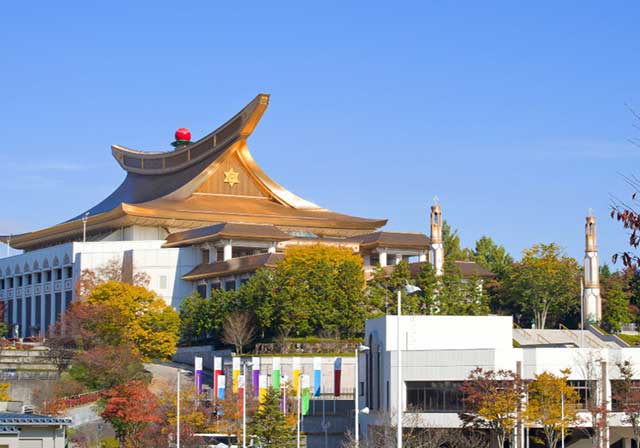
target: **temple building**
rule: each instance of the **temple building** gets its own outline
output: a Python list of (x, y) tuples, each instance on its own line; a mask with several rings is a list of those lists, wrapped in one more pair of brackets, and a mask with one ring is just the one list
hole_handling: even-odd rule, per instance
[[(150, 276), (149, 288), (177, 308), (182, 299), (195, 291), (207, 297), (213, 289), (238, 289), (258, 268), (273, 266), (282, 258), (284, 249), (290, 245), (322, 243), (347, 247), (362, 255), (366, 273), (376, 266), (394, 265), (406, 258), (415, 269), (430, 260), (441, 273), (443, 258), (441, 212), (438, 204), (431, 211), (431, 230), (434, 242), (425, 234), (380, 231), (388, 220), (357, 217), (334, 212), (299, 197), (274, 181), (256, 164), (246, 145), (269, 104), (269, 94), (260, 94), (237, 114), (210, 134), (192, 143), (189, 130), (179, 129), (176, 133), (175, 149), (167, 152), (144, 152), (116, 145), (112, 146), (112, 155), (126, 173), (124, 181), (110, 196), (85, 212), (65, 222), (24, 234), (0, 237), (0, 241), (24, 252), (19, 255), (0, 259), (0, 299), (3, 305), (5, 320), (18, 328), (21, 337), (42, 334), (74, 300), (74, 285), (83, 270), (95, 270), (115, 260), (122, 265), (122, 278), (133, 278), (134, 272), (144, 272)], [(462, 263), (461, 268), (475, 274), (486, 274), (474, 263)]]

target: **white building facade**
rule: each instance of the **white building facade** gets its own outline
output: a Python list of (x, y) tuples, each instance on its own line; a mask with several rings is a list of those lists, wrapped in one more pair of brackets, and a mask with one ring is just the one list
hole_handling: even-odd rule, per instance
[[(637, 379), (640, 380), (640, 348), (629, 348), (616, 341), (595, 338), (592, 332), (586, 331), (589, 337), (581, 338), (580, 331), (567, 330), (562, 339), (553, 332), (559, 344), (543, 343), (537, 345), (514, 347), (514, 337), (520, 337), (526, 330), (513, 331), (511, 317), (497, 316), (404, 316), (400, 318), (400, 336), (398, 345), (397, 316), (387, 316), (368, 321), (366, 325), (365, 343), (371, 350), (360, 355), (359, 372), (359, 390), (361, 406), (370, 408), (370, 414), (361, 416), (361, 432), (366, 436), (370, 428), (381, 424), (391, 415), (397, 415), (398, 393), (402, 398), (402, 409), (405, 425), (429, 428), (460, 428), (462, 424), (457, 412), (462, 410), (462, 396), (458, 389), (473, 370), (479, 367), (485, 370), (510, 370), (521, 375), (524, 380), (533, 380), (535, 375), (546, 371), (558, 375), (565, 369), (570, 369), (569, 383), (582, 395), (596, 391), (604, 398), (610, 413), (609, 441), (611, 446), (631, 448), (632, 431), (630, 425), (623, 422), (624, 418), (612, 397), (612, 383), (621, 379), (617, 364), (628, 359), (637, 367)], [(402, 350), (402, 387), (398, 392), (398, 371), (397, 359), (398, 347)], [(512, 446), (524, 447), (525, 427), (520, 427), (520, 440), (514, 440)], [(573, 447), (591, 447), (591, 441), (586, 439), (573, 441)], [(591, 427), (589, 414), (585, 410), (581, 415), (586, 422), (580, 426)], [(546, 330), (537, 330), (536, 336)]]

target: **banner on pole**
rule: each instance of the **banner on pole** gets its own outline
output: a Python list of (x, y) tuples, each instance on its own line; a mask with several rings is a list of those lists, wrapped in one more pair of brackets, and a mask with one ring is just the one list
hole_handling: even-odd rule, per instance
[(299, 357), (294, 357), (292, 361), (293, 365), (292, 369), (293, 383), (293, 387), (296, 394), (299, 392), (300, 382), (301, 369), (300, 367), (301, 361)]
[(338, 357), (334, 363), (334, 396), (339, 398), (341, 390), (341, 384), (342, 362), (342, 358)]
[(259, 390), (261, 386), (260, 377), (260, 357), (252, 357), (252, 380), (253, 396), (259, 396)]
[(232, 391), (234, 394), (238, 392), (238, 377), (240, 374), (240, 358), (234, 356), (232, 359), (232, 380), (233, 378), (232, 387)]
[(313, 395), (317, 397), (321, 395), (321, 357), (314, 357), (313, 360), (314, 380), (314, 384)]
[(195, 357), (194, 360), (195, 381), (196, 391), (199, 396), (202, 392), (202, 376), (203, 358), (199, 357)]
[(301, 380), (302, 396), (302, 415), (308, 415), (310, 404), (310, 380), (309, 375), (301, 375), (300, 380)]
[(278, 357), (273, 357), (272, 360), (272, 378), (273, 388), (277, 390), (281, 389), (281, 359)]

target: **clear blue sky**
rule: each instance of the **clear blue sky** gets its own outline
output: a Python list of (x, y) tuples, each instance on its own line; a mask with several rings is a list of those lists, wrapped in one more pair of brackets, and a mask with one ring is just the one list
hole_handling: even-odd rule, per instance
[(590, 206), (598, 216), (601, 259), (625, 248), (625, 231), (608, 217), (611, 194), (623, 197), (630, 193), (620, 174), (639, 174), (640, 150), (627, 141), (638, 134), (625, 103), (640, 107), (640, 3), (636, 1), (460, 2), (343, 2), (232, 2), (42, 2), (5, 2), (0, 15), (0, 160), (2, 184), (0, 234), (28, 231), (64, 221), (98, 202), (118, 186), (125, 175), (109, 154), (112, 143), (148, 150), (169, 150), (175, 128), (186, 126), (197, 139), (234, 114), (259, 92), (272, 93), (271, 106), (249, 143), (255, 158), (272, 177), (302, 197), (334, 210), (366, 217), (388, 217), (390, 230), (427, 231), (427, 211), (433, 196), (440, 197), (446, 219), (458, 229), (466, 246), (488, 234), (515, 255), (536, 242), (559, 242), (571, 255), (582, 258), (584, 217)]

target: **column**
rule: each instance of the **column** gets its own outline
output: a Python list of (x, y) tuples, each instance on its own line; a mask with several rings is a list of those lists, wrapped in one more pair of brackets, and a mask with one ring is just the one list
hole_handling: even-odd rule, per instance
[(396, 265), (400, 263), (402, 261), (403, 257), (403, 255), (401, 254), (396, 254), (395, 259), (395, 263)]
[(371, 264), (371, 259), (370, 254), (365, 254), (363, 257), (364, 261), (363, 259), (364, 266), (370, 266)]
[(387, 266), (387, 253), (388, 252), (379, 250), (379, 263), (381, 267)]
[(425, 262), (427, 261), (427, 257), (426, 252), (422, 251), (419, 255), (419, 262)]
[(209, 255), (209, 264), (212, 264), (217, 262), (218, 261), (217, 256), (217, 247), (214, 246), (216, 245), (210, 244), (208, 245)]
[(273, 242), (268, 249), (268, 253), (276, 253), (276, 242)]
[(232, 258), (232, 240), (227, 240), (224, 245), (223, 254), (223, 261), (226, 261)]

